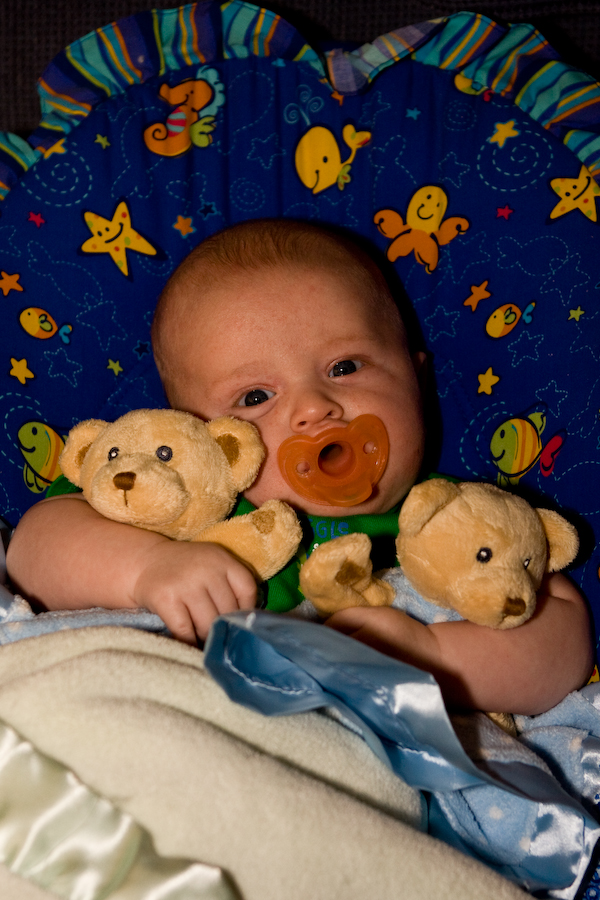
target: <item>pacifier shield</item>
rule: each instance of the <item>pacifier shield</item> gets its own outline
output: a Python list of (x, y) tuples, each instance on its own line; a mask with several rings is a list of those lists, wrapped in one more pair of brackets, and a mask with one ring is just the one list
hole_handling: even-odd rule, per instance
[(365, 501), (372, 495), (373, 489), (385, 471), (389, 453), (389, 439), (383, 422), (375, 415), (366, 414), (359, 416), (347, 425), (332, 426), (314, 437), (303, 435), (292, 436), (284, 441), (278, 450), (278, 463), (286, 482), (299, 495), (318, 504), (338, 506), (353, 506)]

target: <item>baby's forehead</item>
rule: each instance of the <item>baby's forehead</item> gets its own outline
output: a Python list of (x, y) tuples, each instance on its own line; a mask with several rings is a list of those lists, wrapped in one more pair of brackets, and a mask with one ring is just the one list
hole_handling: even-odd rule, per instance
[[(405, 342), (404, 326), (398, 309), (382, 276), (376, 280), (360, 263), (341, 267), (338, 259), (336, 265), (319, 262), (311, 265), (296, 262), (241, 267), (197, 260), (170, 285), (153, 336), (162, 347), (192, 352), (215, 342), (233, 338), (258, 321), (268, 322), (272, 333), (279, 329), (286, 333), (299, 318), (312, 317), (330, 328), (332, 322), (342, 322), (340, 338), (352, 333), (380, 340), (387, 344), (390, 335), (398, 336), (401, 347)], [(307, 282), (311, 285), (312, 295), (305, 293)]]

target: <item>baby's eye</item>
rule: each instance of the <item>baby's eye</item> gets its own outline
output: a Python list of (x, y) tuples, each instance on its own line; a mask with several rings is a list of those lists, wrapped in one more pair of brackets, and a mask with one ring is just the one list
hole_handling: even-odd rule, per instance
[(344, 360), (335, 364), (328, 374), (330, 378), (345, 376), (353, 373), (362, 367), (362, 363), (356, 360)]
[(248, 407), (262, 404), (274, 396), (274, 392), (263, 389), (253, 389), (244, 395), (239, 401), (237, 405), (240, 406), (244, 406)]

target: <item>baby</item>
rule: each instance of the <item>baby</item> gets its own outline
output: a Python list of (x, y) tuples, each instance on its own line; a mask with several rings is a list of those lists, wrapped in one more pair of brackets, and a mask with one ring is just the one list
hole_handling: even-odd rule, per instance
[[(379, 517), (397, 531), (397, 507), (417, 479), (422, 465), (425, 437), (420, 385), (425, 367), (424, 353), (410, 353), (404, 325), (384, 277), (368, 255), (347, 239), (313, 225), (283, 220), (245, 222), (209, 238), (187, 257), (169, 281), (159, 300), (153, 325), (153, 343), (157, 364), (171, 405), (208, 419), (230, 414), (254, 423), (268, 451), (257, 480), (245, 493), (245, 500), (257, 506), (274, 497), (313, 517)], [(160, 615), (175, 636), (192, 644), (204, 637), (218, 614), (255, 607), (258, 588), (249, 570), (219, 545), (173, 542), (159, 535), (104, 519), (75, 494), (44, 500), (24, 515), (9, 546), (8, 569), (15, 588), (50, 609), (93, 607), (144, 607)], [(593, 664), (587, 611), (581, 595), (565, 577), (557, 573), (544, 582), (533, 619), (515, 630), (497, 631), (464, 621), (422, 625), (395, 608), (357, 608), (335, 613), (326, 624), (382, 651), (434, 673), (449, 705), (532, 714), (542, 712), (585, 683)], [(378, 416), (389, 434), (390, 448), (386, 470), (370, 497), (353, 508), (324, 507), (298, 495), (283, 478), (276, 459), (279, 446), (292, 435), (314, 436), (333, 425), (344, 425), (366, 412)]]

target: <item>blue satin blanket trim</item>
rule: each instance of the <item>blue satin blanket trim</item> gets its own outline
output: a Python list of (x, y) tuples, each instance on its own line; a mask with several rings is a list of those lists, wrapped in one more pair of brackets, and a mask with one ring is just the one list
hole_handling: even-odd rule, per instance
[[(519, 717), (520, 741), (508, 736), (481, 713), (455, 718), (453, 728), (434, 677), (318, 624), (261, 612), (227, 614), (214, 623), (205, 648), (205, 666), (232, 700), (266, 715), (282, 715), (328, 707), (340, 722), (362, 736), (375, 753), (411, 785), (429, 793), (429, 833), (485, 863), (528, 890), (568, 900), (574, 897), (587, 869), (600, 832), (596, 806), (600, 797), (600, 687), (594, 685), (569, 696), (551, 712), (535, 718)], [(467, 745), (475, 763), (462, 747)]]

